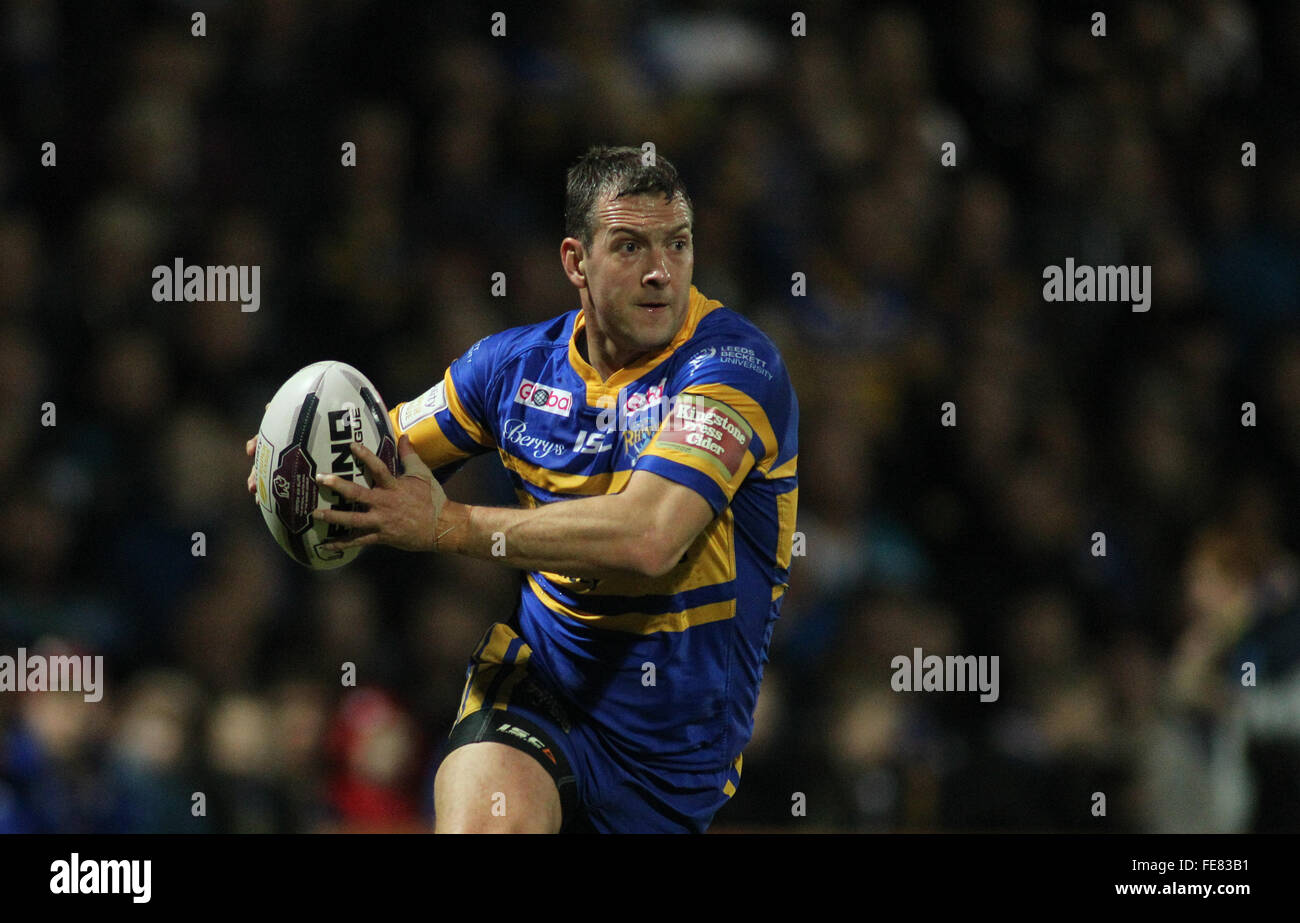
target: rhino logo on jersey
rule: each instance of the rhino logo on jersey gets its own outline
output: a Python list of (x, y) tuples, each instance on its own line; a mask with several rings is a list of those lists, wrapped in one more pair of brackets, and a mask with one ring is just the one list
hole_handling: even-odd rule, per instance
[(693, 374), (698, 370), (700, 366), (717, 355), (717, 351), (716, 347), (708, 347), (694, 354), (687, 363), (688, 374)]

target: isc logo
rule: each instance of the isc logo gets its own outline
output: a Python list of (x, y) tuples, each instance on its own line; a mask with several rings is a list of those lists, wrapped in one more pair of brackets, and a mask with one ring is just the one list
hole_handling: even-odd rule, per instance
[(571, 392), (537, 383), (524, 379), (515, 393), (514, 402), (563, 417), (568, 416), (573, 400)]
[(605, 441), (606, 433), (598, 431), (592, 432), (581, 430), (574, 444), (573, 451), (580, 454), (598, 454), (613, 449), (613, 443)]

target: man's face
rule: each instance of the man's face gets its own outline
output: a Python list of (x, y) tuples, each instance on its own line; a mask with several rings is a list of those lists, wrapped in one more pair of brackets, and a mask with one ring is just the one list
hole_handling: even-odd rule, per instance
[(613, 198), (608, 194), (600, 199), (594, 213), (593, 242), (583, 261), (589, 304), (587, 315), (589, 349), (593, 336), (602, 341), (594, 347), (618, 365), (646, 353), (657, 351), (669, 343), (684, 323), (689, 307), (689, 292), (693, 271), (693, 245), (689, 210), (680, 195), (668, 202), (661, 193)]

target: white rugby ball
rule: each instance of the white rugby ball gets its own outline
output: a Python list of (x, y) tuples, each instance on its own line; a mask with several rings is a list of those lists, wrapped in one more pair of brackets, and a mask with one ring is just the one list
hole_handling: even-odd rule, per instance
[(358, 440), (378, 456), (395, 475), (399, 461), (387, 408), (375, 386), (359, 370), (339, 361), (321, 361), (301, 369), (282, 385), (270, 402), (259, 428), (254, 459), (258, 503), (267, 526), (278, 543), (295, 560), (312, 569), (332, 569), (351, 562), (361, 552), (359, 546), (341, 551), (326, 551), (321, 545), (346, 536), (346, 529), (311, 518), (314, 510), (323, 508), (350, 511), (354, 506), (334, 491), (316, 484), (317, 474), (332, 474), (373, 486), (361, 462), (352, 455), (349, 444)]

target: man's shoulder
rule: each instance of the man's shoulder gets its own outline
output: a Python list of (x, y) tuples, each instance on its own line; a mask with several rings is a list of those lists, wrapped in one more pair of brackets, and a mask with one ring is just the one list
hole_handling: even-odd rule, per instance
[(495, 368), (508, 363), (529, 351), (567, 348), (577, 310), (573, 310), (564, 314), (531, 324), (516, 326), (485, 336), (471, 346), (458, 361), (466, 366), (477, 362), (490, 368)]
[(774, 383), (788, 383), (788, 374), (779, 348), (754, 322), (732, 309), (722, 306), (711, 311), (701, 319), (693, 334), (677, 351), (680, 372), (690, 379), (695, 379), (701, 371), (710, 370), (737, 373), (750, 373), (742, 377), (757, 378)]
[(778, 347), (756, 323), (737, 311), (724, 305), (714, 309), (701, 318), (691, 338), (683, 345), (686, 349), (708, 345), (728, 345), (749, 348), (769, 358), (780, 359), (781, 355)]

